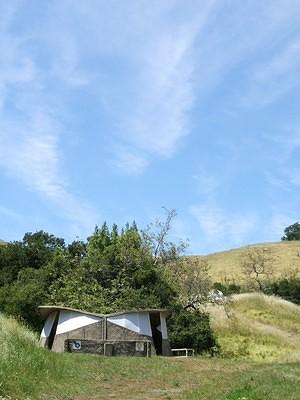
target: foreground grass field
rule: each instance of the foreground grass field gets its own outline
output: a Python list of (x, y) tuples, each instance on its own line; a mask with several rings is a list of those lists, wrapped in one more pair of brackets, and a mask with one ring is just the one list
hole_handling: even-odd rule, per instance
[[(228, 359), (201, 357), (185, 359), (154, 357), (150, 358), (103, 357), (68, 354), (55, 354), (38, 347), (36, 336), (13, 320), (0, 315), (0, 399), (40, 400), (135, 399), (156, 399), (255, 400), (300, 399), (300, 362), (265, 361), (255, 361), (241, 357)], [(281, 327), (290, 329), (288, 319), (279, 317)], [(244, 306), (252, 317), (253, 308), (246, 307), (246, 302), (239, 302), (239, 312)], [(270, 313), (263, 313), (259, 317), (264, 323)], [(223, 338), (228, 339), (228, 332), (223, 331)], [(281, 341), (278, 346), (285, 346), (287, 342)], [(221, 340), (221, 329), (217, 335)]]
[(277, 242), (263, 243), (241, 247), (236, 249), (210, 254), (206, 256), (189, 256), (199, 262), (204, 259), (207, 260), (211, 268), (210, 273), (213, 281), (229, 281), (243, 284), (245, 277), (242, 271), (241, 264), (248, 251), (259, 249), (264, 249), (272, 260), (273, 274), (274, 278), (290, 275), (295, 273), (299, 275), (300, 271), (300, 247), (298, 241), (283, 241)]

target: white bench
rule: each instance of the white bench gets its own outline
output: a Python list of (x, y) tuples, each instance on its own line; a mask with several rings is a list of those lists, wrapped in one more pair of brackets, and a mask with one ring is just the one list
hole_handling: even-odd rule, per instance
[(181, 357), (192, 357), (196, 354), (195, 353), (194, 349), (190, 348), (179, 348), (175, 349), (171, 349), (172, 352), (174, 356)]

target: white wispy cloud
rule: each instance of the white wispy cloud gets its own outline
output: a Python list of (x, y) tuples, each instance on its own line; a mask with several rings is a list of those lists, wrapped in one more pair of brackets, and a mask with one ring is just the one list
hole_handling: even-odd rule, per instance
[(289, 40), (283, 44), (280, 50), (277, 49), (267, 60), (257, 64), (254, 68), (251, 75), (248, 92), (245, 99), (247, 104), (253, 106), (265, 106), (275, 101), (284, 95), (290, 90), (295, 88), (300, 85), (300, 78), (299, 74), (300, 64), (300, 36)]
[[(180, 18), (177, 24), (170, 21), (168, 13), (178, 9), (178, 3), (171, 2), (166, 14), (164, 7), (157, 9), (157, 15), (153, 16), (153, 21), (145, 19), (145, 27), (133, 25), (132, 29), (135, 33), (135, 46), (132, 42), (128, 61), (132, 64), (136, 73), (129, 84), (133, 95), (128, 97), (129, 107), (116, 114), (119, 136), (126, 144), (142, 154), (155, 155), (162, 157), (170, 157), (177, 150), (182, 138), (190, 133), (188, 114), (193, 105), (195, 95), (193, 86), (195, 60), (193, 52), (197, 37), (205, 24), (208, 16), (214, 6), (214, 2), (204, 2), (200, 13), (195, 17), (188, 19)], [(128, 156), (117, 156), (117, 166), (122, 167), (120, 160), (125, 159), (124, 165), (128, 166)], [(134, 170), (137, 163), (134, 157), (131, 170)], [(153, 25), (151, 29), (149, 25), (152, 21)], [(147, 19), (146, 13), (142, 16)]]
[(155, 157), (170, 157), (177, 150), (182, 138), (190, 133), (188, 114), (193, 105), (195, 95), (193, 85), (195, 60), (193, 52), (197, 37), (207, 22), (208, 16), (215, 7), (216, 0), (206, 0), (198, 7), (192, 4), (187, 8), (180, 1), (170, 0), (166, 2), (156, 1), (134, 1), (121, 4), (116, 1), (107, 2), (99, 1), (96, 6), (94, 1), (78, 2), (75, 8), (72, 1), (54, 2), (49, 6), (49, 18), (46, 22), (46, 43), (56, 55), (56, 60), (50, 71), (66, 83), (75, 86), (92, 84), (92, 93), (113, 121), (111, 129), (114, 133), (112, 140), (116, 155), (111, 160), (111, 165), (134, 174), (139, 172)]
[(218, 178), (210, 173), (204, 171), (204, 169), (201, 169), (198, 173), (192, 176), (193, 181), (195, 182), (196, 188), (199, 194), (203, 195), (207, 198), (208, 197), (214, 198), (216, 194), (218, 191), (220, 183)]
[[(281, 80), (275, 80), (279, 73), (284, 74), (289, 62), (297, 52), (295, 37), (282, 39), (282, 32), (292, 30), (297, 22), (297, 11), (299, 7), (295, 1), (280, 2), (270, 1), (259, 3), (246, 2), (235, 5), (211, 0), (185, 5), (179, 1), (134, 1), (122, 4), (116, 1), (95, 3), (87, 0), (73, 6), (71, 1), (54, 2), (50, 7), (52, 18), (56, 20), (55, 24), (48, 21), (47, 32), (51, 39), (47, 41), (55, 51), (57, 60), (52, 67), (53, 73), (70, 85), (87, 85), (93, 83), (93, 94), (100, 98), (108, 115), (113, 119), (113, 141), (118, 143), (111, 161), (121, 172), (125, 169), (134, 174), (142, 171), (141, 164), (148, 165), (156, 157), (172, 157), (191, 131), (189, 115), (196, 102), (215, 90), (237, 66), (245, 64), (243, 93), (236, 93), (235, 107), (251, 104), (262, 104), (263, 99), (258, 88), (258, 79), (266, 85), (271, 76), (282, 92), (284, 85)], [(271, 60), (253, 65), (253, 56), (267, 49), (269, 55), (272, 40), (280, 41), (281, 53), (273, 51)], [(85, 59), (97, 60), (98, 69), (84, 63)], [(279, 66), (280, 56), (286, 60)], [(205, 136), (205, 131), (197, 134)], [(73, 24), (75, 20), (79, 28)]]
[(0, 92), (1, 96), (0, 121), (0, 166), (14, 179), (18, 180), (29, 190), (43, 196), (45, 200), (51, 202), (57, 214), (69, 220), (72, 225), (76, 225), (77, 229), (91, 227), (95, 224), (96, 212), (86, 201), (72, 191), (69, 186), (67, 174), (62, 172), (63, 154), (60, 144), (60, 140), (63, 130), (58, 116), (54, 114), (46, 82), (48, 70), (43, 71), (30, 55), (24, 49), (26, 42), (26, 38), (12, 34), (9, 28), (14, 19), (19, 3), (15, 3), (5, 15), (0, 17), (2, 24), (0, 43), (1, 54), (6, 54), (0, 65)]
[(145, 54), (141, 67), (143, 71), (141, 79), (143, 81), (143, 92), (138, 95), (136, 107), (132, 115), (128, 115), (121, 123), (130, 134), (126, 139), (142, 150), (159, 154), (163, 156), (168, 156), (174, 152), (180, 138), (188, 133), (186, 113), (190, 108), (193, 100), (193, 94), (191, 81), (192, 71), (192, 64), (187, 53), (191, 45), (193, 33), (189, 31), (185, 37), (180, 37), (175, 42), (173, 38), (177, 32), (172, 33), (161, 35), (155, 40), (155, 44), (151, 43), (149, 54)]
[(86, 72), (83, 67), (81, 61), (82, 49), (79, 44), (74, 31), (66, 29), (61, 26), (58, 30), (50, 26), (46, 32), (46, 36), (43, 37), (43, 41), (47, 44), (48, 48), (55, 52), (55, 56), (52, 60), (51, 66), (49, 71), (49, 75), (61, 80), (66, 85), (77, 87), (83, 87), (89, 85), (93, 79), (93, 74)]
[(298, 78), (297, 71), (299, 64), (299, 55), (298, 51), (299, 35), (298, 27), (300, 22), (299, 14), (300, 8), (299, 2), (293, 0), (282, 3), (281, 1), (247, 2), (231, 3), (219, 1), (214, 13), (207, 19), (207, 27), (198, 39), (195, 48), (197, 55), (194, 84), (197, 88), (197, 97), (204, 101), (208, 95), (215, 92), (226, 80), (232, 81), (232, 87), (227, 87), (227, 95), (230, 99), (230, 104), (226, 107), (230, 113), (245, 107), (258, 108), (269, 104), (284, 95), (292, 86), (293, 78)]
[[(40, 25), (36, 23), (22, 26), (19, 35), (16, 24), (12, 29), (11, 22), (26, 3), (12, 2), (0, 4), (0, 52), (5, 55), (0, 64), (0, 107), (2, 111), (0, 126), (0, 165), (10, 174), (30, 190), (40, 194), (50, 201), (72, 222), (94, 220), (95, 212), (73, 189), (64, 166), (64, 156), (61, 144), (66, 127), (61, 117), (80, 90), (88, 90), (84, 94), (106, 119), (107, 127), (98, 126), (98, 135), (106, 138), (102, 141), (93, 140), (92, 146), (110, 142), (113, 149), (108, 149), (107, 154), (115, 153), (110, 164), (126, 174), (136, 174), (144, 171), (157, 157), (166, 158), (173, 156), (190, 133), (190, 114), (229, 77), (234, 83), (222, 88), (222, 92), (230, 93), (234, 98), (230, 106), (234, 109), (246, 106), (256, 107), (268, 104), (286, 93), (295, 84), (299, 83), (298, 72), (300, 64), (298, 27), (300, 6), (298, 1), (242, 2), (238, 3), (210, 1), (194, 2), (147, 0), (123, 2), (113, 0), (96, 2), (88, 0), (74, 4), (72, 0), (52, 1), (39, 15)], [(222, 177), (214, 178), (203, 170), (194, 177), (201, 197), (213, 200), (191, 208), (192, 213), (208, 236), (216, 235), (221, 238), (228, 232), (232, 239), (237, 241), (252, 229), (256, 217), (225, 212), (216, 200), (218, 192), (222, 186)], [(298, 185), (298, 167), (293, 168), (288, 179)], [(298, 146), (299, 138), (295, 135), (293, 140), (289, 137), (291, 153)], [(237, 154), (240, 149), (228, 134), (224, 139), (228, 147), (233, 143)], [(206, 139), (206, 132), (193, 130), (194, 135)]]
[(141, 174), (147, 166), (148, 162), (146, 156), (133, 148), (128, 148), (128, 146), (116, 146), (116, 155), (112, 161), (113, 165), (117, 167), (122, 174), (126, 175), (130, 175)]
[(254, 72), (253, 80), (254, 79), (261, 82), (271, 79), (270, 78), (275, 78), (288, 74), (286, 73), (297, 72), (299, 71), (300, 57), (300, 36), (287, 43), (280, 52), (278, 52), (269, 60), (264, 64), (259, 66)]
[(254, 214), (246, 214), (226, 212), (221, 208), (213, 205), (193, 205), (189, 210), (191, 214), (197, 221), (199, 225), (202, 239), (203, 238), (202, 242), (208, 244), (214, 244), (215, 248), (224, 248), (228, 242), (232, 242), (236, 245), (244, 243), (248, 236), (256, 227), (257, 219)]
[(17, 123), (9, 121), (2, 125), (1, 145), (0, 150), (1, 154), (0, 161), (1, 165), (6, 168), (14, 175), (18, 176), (26, 186), (33, 190), (45, 193), (50, 197), (55, 197), (58, 193), (62, 185), (62, 179), (59, 175), (58, 166), (59, 159), (58, 144), (58, 136), (54, 133), (56, 130), (52, 124), (50, 119), (42, 112), (35, 112), (33, 116), (26, 116), (25, 119)]
[(12, 209), (2, 205), (0, 205), (0, 214), (6, 217), (8, 217), (12, 219), (18, 220), (22, 218), (22, 217), (19, 213)]
[(37, 193), (45, 197), (47, 201), (51, 201), (57, 208), (57, 214), (61, 215), (85, 229), (90, 228), (95, 224), (96, 212), (87, 202), (73, 194), (69, 189), (67, 177), (62, 172), (60, 163), (62, 156), (59, 145), (59, 136), (57, 132), (57, 123), (55, 123), (43, 112), (33, 112), (32, 116), (26, 118), (17, 124), (10, 121), (0, 124), (1, 129), (0, 142), (0, 164), (12, 177), (16, 178), (24, 184), (28, 189)]
[(286, 190), (290, 190), (293, 185), (299, 186), (300, 182), (300, 169), (297, 162), (298, 158), (297, 153), (300, 147), (300, 128), (299, 123), (295, 122), (293, 124), (289, 123), (278, 127), (279, 133), (267, 135), (270, 145), (269, 156), (272, 160), (272, 168), (266, 171), (265, 172), (266, 180), (271, 186)]

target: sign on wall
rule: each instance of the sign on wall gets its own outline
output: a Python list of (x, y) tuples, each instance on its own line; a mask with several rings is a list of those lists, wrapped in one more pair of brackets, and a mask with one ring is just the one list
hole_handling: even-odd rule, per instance
[(72, 343), (72, 349), (75, 350), (80, 350), (81, 348), (81, 341), (79, 340), (74, 340)]
[(139, 352), (143, 352), (144, 350), (144, 342), (136, 342), (136, 351)]

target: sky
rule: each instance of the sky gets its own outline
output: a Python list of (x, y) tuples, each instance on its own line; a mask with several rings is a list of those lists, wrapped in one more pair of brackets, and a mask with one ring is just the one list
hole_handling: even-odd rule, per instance
[(70, 241), (90, 235), (96, 225), (117, 223), (120, 227), (134, 219), (141, 229), (157, 218), (164, 218), (163, 207), (176, 210), (178, 215), (173, 222), (170, 240), (189, 239), (188, 254), (204, 254), (254, 243), (280, 240), (286, 226), (299, 220), (300, 182), (300, 0), (271, 1), (189, 0), (60, 0), (42, 1), (38, 0), (0, 1), (0, 240), (20, 240), (26, 232), (34, 232), (41, 229)]

